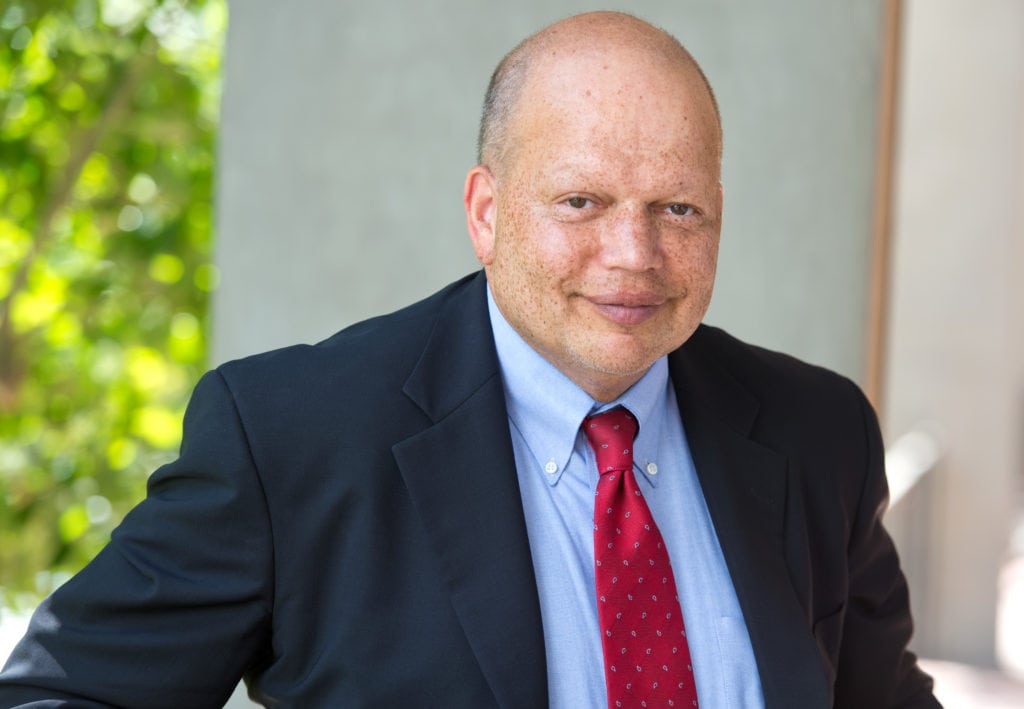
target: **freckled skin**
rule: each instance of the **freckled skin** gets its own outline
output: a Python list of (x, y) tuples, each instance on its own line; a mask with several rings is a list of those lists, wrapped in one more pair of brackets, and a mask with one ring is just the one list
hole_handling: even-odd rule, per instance
[(713, 104), (694, 68), (671, 53), (659, 50), (648, 26), (619, 26), (613, 16), (610, 27), (585, 27), (562, 34), (531, 68), (511, 125), (509, 149), (498, 165), (473, 167), (467, 178), (465, 199), (470, 234), (500, 311), (521, 336), (554, 365), (598, 401), (613, 400), (637, 381), (655, 360), (683, 344), (706, 313), (713, 286), (721, 222), (720, 135)]

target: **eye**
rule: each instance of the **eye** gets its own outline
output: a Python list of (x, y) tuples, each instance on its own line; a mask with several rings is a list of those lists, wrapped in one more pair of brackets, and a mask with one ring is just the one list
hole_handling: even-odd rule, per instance
[(586, 207), (590, 201), (583, 197), (576, 196), (570, 198), (566, 200), (566, 204), (575, 209), (582, 209)]
[(695, 214), (695, 209), (691, 206), (686, 204), (676, 203), (668, 206), (669, 213), (675, 216), (690, 216)]

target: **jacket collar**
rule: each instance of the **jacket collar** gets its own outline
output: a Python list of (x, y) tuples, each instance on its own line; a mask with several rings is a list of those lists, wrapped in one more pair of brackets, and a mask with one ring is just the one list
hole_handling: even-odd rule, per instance
[(458, 285), (443, 302), (434, 327), (420, 358), (403, 389), (433, 423), (414, 436), (395, 445), (392, 449), (451, 595), (452, 604), (500, 707), (547, 706), (547, 684), (542, 623), (498, 365), (486, 306), (483, 273)]

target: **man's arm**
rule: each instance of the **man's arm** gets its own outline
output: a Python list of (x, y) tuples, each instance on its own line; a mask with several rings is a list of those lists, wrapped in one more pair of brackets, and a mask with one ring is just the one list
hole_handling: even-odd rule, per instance
[(848, 601), (841, 628), (835, 629), (842, 633), (834, 692), (836, 708), (860, 709), (870, 707), (929, 709), (941, 706), (932, 694), (932, 680), (918, 668), (915, 656), (906, 649), (913, 631), (907, 587), (892, 540), (881, 524), (887, 506), (888, 492), (884, 468), (884, 452), (877, 420), (869, 404), (861, 395), (867, 456), (867, 474), (852, 528), (848, 551), (849, 585)]
[(185, 417), (183, 445), (179, 459), (153, 473), (146, 498), (113, 533), (111, 542), (85, 569), (47, 599), (35, 613), (27, 633), (0, 674), (0, 707), (28, 706), (121, 707), (221, 707), (243, 674), (260, 660), (270, 614), (273, 553), (265, 501), (248, 443), (232, 397), (220, 373), (208, 373), (197, 387)]

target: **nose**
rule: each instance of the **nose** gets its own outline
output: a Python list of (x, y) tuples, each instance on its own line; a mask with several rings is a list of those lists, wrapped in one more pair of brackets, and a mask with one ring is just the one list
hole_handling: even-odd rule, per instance
[(642, 271), (660, 267), (662, 258), (659, 232), (655, 217), (645, 205), (619, 204), (609, 217), (602, 234), (601, 247), (601, 261), (607, 268)]

